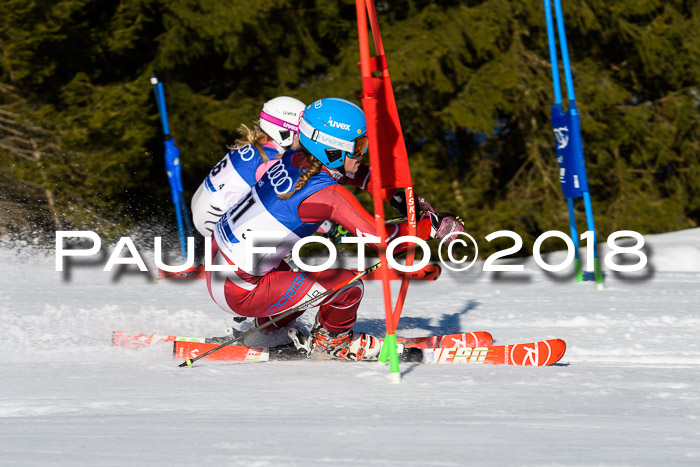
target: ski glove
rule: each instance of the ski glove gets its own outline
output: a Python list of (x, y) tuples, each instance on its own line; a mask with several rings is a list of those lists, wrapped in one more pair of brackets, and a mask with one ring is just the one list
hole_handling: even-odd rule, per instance
[[(406, 196), (404, 191), (397, 191), (388, 202), (390, 206), (400, 212), (402, 216), (407, 216)], [(418, 216), (422, 215), (429, 212), (434, 212), (434, 210), (429, 202), (423, 198), (417, 195), (414, 195), (414, 199)]]
[(330, 239), (333, 244), (337, 245), (341, 244), (342, 237), (352, 236), (349, 231), (339, 224), (334, 223), (332, 228), (327, 232), (322, 235)]
[(446, 237), (448, 237), (445, 244), (449, 244), (460, 236), (454, 233), (460, 232), (464, 232), (464, 221), (457, 215), (450, 213), (440, 213), (433, 211), (424, 214), (421, 218), (421, 220), (429, 218), (431, 222), (431, 238), (437, 238), (439, 241)]

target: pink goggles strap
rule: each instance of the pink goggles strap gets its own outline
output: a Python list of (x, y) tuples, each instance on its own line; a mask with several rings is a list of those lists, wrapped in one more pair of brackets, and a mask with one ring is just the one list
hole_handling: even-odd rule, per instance
[(296, 133), (300, 132), (299, 131), (298, 126), (292, 124), (273, 116), (268, 114), (261, 110), (260, 114), (260, 118), (266, 121), (279, 126), (287, 129)]

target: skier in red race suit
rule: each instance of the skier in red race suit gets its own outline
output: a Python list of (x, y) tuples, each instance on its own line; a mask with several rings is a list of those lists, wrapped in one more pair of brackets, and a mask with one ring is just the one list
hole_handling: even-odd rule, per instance
[[(237, 315), (255, 318), (259, 324), (353, 277), (355, 271), (334, 269), (313, 273), (292, 271), (283, 259), (300, 239), (314, 234), (323, 222), (329, 220), (341, 225), (354, 236), (377, 236), (373, 218), (338, 180), (352, 176), (360, 170), (362, 158), (368, 147), (365, 116), (361, 109), (351, 102), (336, 98), (324, 98), (306, 107), (299, 123), (299, 135), (302, 151), (288, 150), (279, 161), (270, 162), (270, 167), (244, 198), (222, 216), (214, 229), (212, 243), (212, 265), (236, 265), (239, 271), (226, 273), (207, 271), (206, 276), (208, 289), (215, 302), (224, 310)], [(352, 330), (364, 289), (361, 281), (357, 280), (324, 298), (306, 344), (310, 358), (323, 359), (373, 360), (378, 358), (382, 341), (373, 336)], [(421, 217), (416, 234), (423, 239), (434, 238), (441, 239), (453, 232), (463, 230), (463, 226), (454, 215), (436, 213), (430, 209)], [(248, 238), (252, 232), (278, 232), (273, 252), (250, 256)], [(408, 228), (406, 223), (387, 226), (387, 241), (407, 234)], [(285, 332), (301, 314), (302, 310), (270, 326)]]

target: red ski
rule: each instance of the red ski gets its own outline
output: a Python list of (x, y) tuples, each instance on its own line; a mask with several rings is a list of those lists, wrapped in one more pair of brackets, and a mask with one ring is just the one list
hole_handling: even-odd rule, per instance
[[(441, 268), (439, 264), (429, 264), (417, 271), (409, 273), (403, 273), (394, 269), (389, 269), (390, 280), (403, 280), (404, 275), (408, 274), (411, 280), (416, 280), (433, 281), (437, 280), (441, 273)], [(381, 274), (379, 268), (363, 277), (363, 280), (381, 280)]]
[[(412, 281), (413, 280), (435, 281), (440, 276), (441, 268), (439, 264), (429, 264), (421, 269), (411, 273), (402, 273), (396, 270), (390, 268), (390, 280), (402, 280), (405, 274), (409, 274)], [(159, 270), (159, 280), (165, 279), (178, 280), (201, 280), (205, 279), (204, 265), (199, 266), (193, 267), (177, 273)], [(381, 280), (378, 270), (366, 275), (362, 280)]]
[[(418, 348), (445, 347), (474, 347), (491, 345), (493, 341), (492, 334), (482, 331), (464, 333), (410, 338), (397, 338), (397, 343), (402, 344), (406, 347)], [(113, 331), (113, 346), (128, 347), (142, 347), (165, 342), (186, 342), (214, 344), (219, 345), (227, 340), (229, 336), (219, 337), (192, 337), (138, 333), (129, 333), (122, 331)]]
[(130, 333), (122, 331), (113, 331), (112, 336), (112, 342), (114, 346), (125, 347), (143, 347), (158, 343), (169, 342), (173, 342), (178, 340), (207, 343), (207, 338), (199, 337), (187, 337), (171, 335), (164, 335), (141, 333)]
[(552, 339), (543, 341), (510, 345), (456, 348), (436, 348), (423, 350), (423, 363), (434, 364), (484, 364), (526, 366), (547, 366), (558, 362), (563, 356), (566, 350), (566, 343), (560, 339)]
[(493, 338), (490, 333), (483, 331), (475, 331), (475, 332), (455, 334), (409, 338), (397, 338), (397, 343), (402, 344), (406, 347), (413, 348), (421, 348), (423, 349), (441, 347), (469, 347), (490, 346), (493, 342)]
[(164, 279), (179, 280), (205, 280), (205, 274), (204, 265), (198, 265), (179, 272), (168, 272), (161, 269), (158, 270), (159, 273), (158, 278), (160, 280)]
[[(451, 348), (413, 348), (400, 346), (400, 360), (405, 361), (432, 364), (482, 364), (528, 366), (545, 366), (554, 364), (562, 358), (566, 349), (565, 341), (558, 339), (510, 345)], [(283, 346), (271, 348), (255, 348), (239, 345), (228, 345), (200, 360), (219, 361), (260, 362), (272, 360), (302, 360), (306, 358), (305, 351), (296, 349), (291, 343)], [(174, 341), (174, 357), (182, 360), (194, 358), (216, 347), (218, 344)]]

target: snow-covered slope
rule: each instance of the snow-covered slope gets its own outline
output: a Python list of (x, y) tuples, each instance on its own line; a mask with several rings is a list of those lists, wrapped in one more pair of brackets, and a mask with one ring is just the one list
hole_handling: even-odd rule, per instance
[[(644, 275), (606, 274), (606, 290), (598, 292), (592, 282), (575, 283), (571, 277), (545, 275), (528, 260), (525, 273), (492, 275), (478, 272), (480, 265), (465, 273), (445, 273), (437, 282), (412, 284), (398, 334), (412, 336), (452, 331), (489, 330), (499, 344), (558, 337), (567, 340), (569, 350), (559, 365), (546, 368), (403, 365), (403, 384), (389, 385), (388, 370), (374, 364), (327, 362), (272, 362), (261, 364), (204, 363), (192, 369), (178, 369), (167, 345), (136, 351), (110, 347), (112, 329), (198, 335), (220, 334), (231, 319), (212, 302), (202, 281), (154, 281), (141, 273), (109, 274), (96, 264), (73, 266), (69, 275), (54, 271), (54, 256), (43, 256), (30, 249), (0, 249), (0, 350), (4, 360), (0, 372), (0, 465), (278, 465), (282, 466), (333, 465), (459, 466), (464, 465), (699, 465), (700, 453), (700, 229), (647, 237), (651, 261)], [(357, 327), (381, 335), (384, 328), (380, 284), (368, 283)], [(308, 326), (313, 315), (302, 317)]]
[[(644, 246), (640, 249), (648, 258), (648, 266), (638, 274), (627, 274), (626, 278), (641, 277), (647, 277), (657, 272), (700, 272), (700, 227), (677, 232), (648, 235), (644, 237)], [(555, 252), (543, 256), (547, 258), (549, 264), (558, 264), (563, 262), (566, 256), (565, 252)], [(600, 244), (597, 249), (603, 265), (602, 258), (612, 250), (607, 244)], [(615, 258), (614, 262), (625, 264), (625, 259), (630, 264), (635, 264), (639, 259), (635, 256), (630, 254), (627, 258)], [(636, 244), (633, 238), (622, 238), (617, 242), (619, 246), (631, 247)], [(583, 262), (586, 254), (585, 246), (578, 251)], [(530, 257), (529, 265), (532, 269), (536, 268), (535, 262)]]
[(700, 228), (694, 228), (678, 232), (650, 235), (645, 237), (646, 244), (648, 244), (653, 266), (657, 271), (675, 271), (700, 272)]

